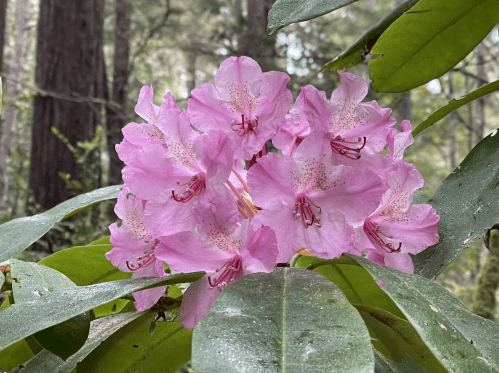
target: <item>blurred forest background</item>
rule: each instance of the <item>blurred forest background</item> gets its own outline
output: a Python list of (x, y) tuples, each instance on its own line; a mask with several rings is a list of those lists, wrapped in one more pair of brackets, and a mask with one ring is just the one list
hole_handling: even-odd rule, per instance
[[(157, 104), (161, 103), (164, 93), (172, 92), (184, 109), (191, 90), (199, 84), (211, 81), (220, 63), (229, 56), (247, 55), (257, 60), (265, 71), (273, 70), (286, 71), (292, 79), (288, 87), (296, 98), (302, 85), (312, 84), (329, 95), (339, 84), (338, 73), (318, 71), (402, 1), (398, 0), (362, 0), (319, 18), (286, 27), (270, 37), (266, 35), (266, 16), (274, 0), (92, 0), (78, 1), (56, 0), (0, 0), (0, 64), (3, 87), (3, 109), (0, 132), (0, 223), (22, 216), (42, 212), (75, 195), (108, 185), (121, 184), (121, 165), (113, 147), (122, 140), (121, 128), (129, 122), (142, 120), (133, 112), (142, 85), (153, 85)], [(499, 93), (493, 93), (461, 108), (418, 136), (406, 152), (407, 161), (413, 163), (425, 178), (424, 193), (431, 196), (442, 181), (482, 138), (499, 127)], [(366, 100), (378, 100), (382, 107), (391, 107), (397, 120), (409, 119), (414, 127), (447, 102), (499, 78), (499, 36), (497, 26), (476, 49), (446, 75), (414, 90), (399, 94), (378, 94), (371, 90)], [(82, 245), (109, 233), (107, 228), (116, 218), (112, 211), (113, 205), (103, 203), (60, 224), (23, 255), (22, 259), (35, 261), (53, 252), (72, 246)], [(487, 254), (482, 240), (476, 240), (437, 280), (454, 293), (471, 309), (479, 275)], [(368, 80), (367, 62), (348, 70)]]

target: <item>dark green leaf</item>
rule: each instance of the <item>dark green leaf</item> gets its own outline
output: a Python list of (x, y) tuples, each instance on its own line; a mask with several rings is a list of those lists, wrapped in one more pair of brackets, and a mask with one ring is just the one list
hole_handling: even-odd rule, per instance
[[(12, 285), (14, 300), (16, 305), (28, 304), (39, 300), (62, 289), (71, 288), (76, 288), (76, 285), (72, 282), (64, 275), (50, 268), (38, 264), (25, 262), (14, 259), (12, 259), (12, 275), (15, 280)], [(34, 338), (39, 345), (60, 357), (66, 359), (80, 349), (85, 342), (88, 336), (90, 325), (90, 317), (87, 311), (83, 313), (75, 316), (68, 320), (40, 331), (34, 334)]]
[(370, 272), (374, 279), (382, 281), (387, 284), (381, 288), (396, 304), (418, 333), (422, 340), (442, 365), (450, 372), (478, 372), (483, 373), (492, 372), (499, 373), (499, 324), (493, 322), (468, 312), (462, 303), (445, 289), (432, 281), (420, 276), (401, 272), (391, 268), (380, 266), (364, 258), (351, 256)]
[(192, 331), (184, 329), (179, 323), (178, 318), (174, 321), (157, 322), (152, 337), (149, 331), (151, 323), (155, 318), (156, 314), (152, 312), (148, 312), (139, 318), (123, 327), (106, 340), (78, 365), (77, 372), (90, 373), (110, 372), (115, 373), (150, 372), (175, 373), (190, 359), (191, 351)]
[(271, 9), (268, 14), (268, 20), (267, 31), (269, 35), (282, 28), (290, 24), (308, 20), (331, 12), (358, 0), (277, 0)]
[(499, 215), (499, 133), (485, 138), (471, 151), (458, 168), (445, 179), (433, 197), (428, 201), (436, 210), (440, 216), (439, 229), (440, 242), (413, 257), (415, 273), (430, 278), (436, 277), (458, 254), (463, 247), (471, 240), (483, 234), (484, 230), (491, 227)]
[[(121, 328), (131, 322), (142, 316), (142, 313), (128, 313), (110, 316), (92, 322), (88, 341), (85, 344), (80, 350), (65, 361), (46, 350), (41, 352), (29, 362), (23, 370), (23, 373), (39, 373), (43, 372), (58, 373), (69, 373), (76, 367), (77, 363), (81, 361), (104, 341)], [(113, 369), (108, 372), (115, 372)]]
[(373, 372), (374, 359), (368, 331), (358, 313), (351, 305), (337, 286), (322, 276), (310, 271), (297, 268), (278, 268), (272, 273), (261, 273), (249, 275), (227, 286), (221, 294), (207, 316), (200, 321), (194, 330), (192, 363), (196, 372), (249, 372), (256, 373), (289, 372), (341, 372), (346, 373)]
[(407, 0), (398, 6), (378, 23), (364, 34), (354, 43), (333, 60), (323, 67), (321, 71), (328, 69), (331, 70), (340, 70), (344, 68), (348, 68), (361, 63), (370, 52), (375, 43), (384, 31), (397, 19), (405, 12), (414, 6), (419, 0)]
[(375, 59), (369, 61), (370, 76), (373, 81), (373, 88), (378, 92), (402, 92), (419, 86), (446, 73), (474, 49), (476, 45), (482, 41), (499, 20), (499, 2), (495, 0), (420, 0), (414, 7), (399, 18), (383, 33), (373, 48), (371, 53), (380, 55)]
[[(34, 357), (35, 355), (34, 353), (26, 341), (26, 338), (15, 343), (0, 351), (0, 370), (8, 372), (14, 368), (24, 363)], [(41, 350), (41, 347), (38, 348)]]
[(71, 215), (76, 211), (80, 210), (101, 201), (116, 198), (122, 187), (121, 185), (102, 188), (85, 194), (80, 195), (62, 203), (51, 209), (43, 213), (37, 215), (15, 219), (0, 225), (0, 262), (15, 257), (30, 245), (39, 239), (47, 232), (58, 222)]
[(2, 322), (2, 332), (0, 336), (0, 350), (38, 331), (60, 323), (95, 307), (136, 291), (158, 286), (195, 281), (202, 277), (204, 273), (197, 272), (186, 274), (172, 275), (165, 278), (139, 278), (109, 282), (87, 286), (67, 288), (39, 297), (39, 300), (13, 305), (0, 311), (0, 318)]
[(490, 93), (499, 90), (499, 81), (495, 81), (480, 88), (470, 93), (459, 99), (455, 99), (451, 100), (448, 104), (439, 109), (432, 114), (424, 121), (417, 126), (412, 132), (414, 137), (453, 111), (466, 104), (472, 101)]
[(355, 305), (360, 314), (369, 328), (375, 333), (375, 337), (387, 348), (393, 360), (400, 362), (405, 358), (410, 357), (417, 363), (432, 373), (445, 373), (447, 372), (438, 361), (421, 339), (417, 332), (414, 328), (406, 319), (402, 319), (382, 309), (376, 307), (361, 305)]
[(375, 373), (430, 373), (410, 359), (405, 359), (402, 363), (398, 364), (388, 359), (379, 352), (375, 350), (374, 352), (375, 356)]

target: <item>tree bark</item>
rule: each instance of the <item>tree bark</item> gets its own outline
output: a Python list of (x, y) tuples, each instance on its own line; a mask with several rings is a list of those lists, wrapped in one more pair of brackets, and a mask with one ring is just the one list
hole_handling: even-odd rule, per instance
[(112, 88), (112, 100), (120, 106), (120, 109), (108, 106), (106, 110), (107, 139), (110, 162), (109, 167), (109, 185), (122, 184), (121, 169), (125, 166), (119, 158), (115, 149), (116, 144), (120, 143), (123, 138), (121, 130), (126, 125), (127, 95), (127, 87), (130, 70), (129, 70), (131, 18), (133, 8), (131, 0), (116, 0), (115, 11), (116, 18), (115, 33), (114, 70)]
[(247, 15), (245, 21), (245, 29), (242, 37), (239, 41), (241, 54), (248, 56), (258, 61), (263, 71), (276, 70), (275, 61), (276, 54), (275, 43), (275, 34), (268, 36), (266, 32), (267, 26), (267, 21), (268, 13), (275, 0), (246, 0)]
[[(450, 166), (452, 172), (457, 166), (456, 149), (456, 135), (457, 113), (454, 111), (449, 114), (449, 132), (450, 148), (449, 150)], [(449, 96), (449, 100), (453, 99), (454, 95), (453, 82), (453, 75), (452, 71), (449, 71), (448, 76)]]
[[(55, 94), (38, 94), (34, 100), (34, 106), (29, 184), (37, 203), (43, 208), (50, 208), (70, 197), (70, 193), (59, 173), (68, 173), (74, 181), (80, 179), (81, 168), (66, 145), (52, 133), (51, 127), (55, 127), (74, 147), (78, 141), (84, 141), (93, 138), (96, 126), (101, 122), (101, 106), (91, 100), (103, 94), (105, 89), (102, 85), (103, 57), (102, 49), (104, 0), (69, 1), (65, 0), (41, 0), (39, 6), (39, 14), (35, 79), (37, 86), (46, 91), (55, 92)], [(84, 185), (90, 180), (80, 180)], [(76, 99), (84, 101), (78, 103)]]
[[(14, 105), (20, 92), (20, 85), (16, 81), (3, 81), (5, 88), (4, 102), (11, 104), (5, 106), (3, 112), (1, 124), (0, 149), (0, 210), (7, 210), (9, 202), (8, 199), (10, 180), (10, 171), (8, 165), (10, 161), (11, 155), (13, 135), (17, 124), (17, 117), (18, 111)], [(15, 38), (14, 51), (10, 65), (10, 74), (20, 80), (24, 74), (23, 62), (26, 43), (26, 26), (29, 20), (30, 14), (30, 0), (16, 0), (15, 5)], [(2, 46), (3, 44), (3, 35), (2, 37)]]
[[(485, 121), (485, 115), (484, 111), (485, 105), (485, 97), (482, 96), (476, 100), (476, 109), (477, 111), (475, 132), (476, 130), (476, 144), (482, 139), (484, 135), (486, 122)], [(478, 82), (478, 86), (484, 85), (487, 80), (487, 76), (485, 72), (484, 61), (485, 46), (482, 41), (476, 48), (475, 52), (477, 60), (477, 76), (480, 80)]]
[(6, 14), (8, 1), (6, 0), (0, 0), (0, 70), (4, 72), (3, 66), (4, 46), (5, 34), (6, 18)]

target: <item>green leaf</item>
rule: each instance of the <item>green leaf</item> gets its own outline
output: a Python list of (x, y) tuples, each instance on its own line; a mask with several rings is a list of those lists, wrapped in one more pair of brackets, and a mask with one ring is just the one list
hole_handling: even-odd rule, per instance
[(433, 197), (428, 201), (436, 210), (440, 216), (439, 229), (440, 242), (434, 245), (413, 257), (415, 273), (430, 278), (436, 277), (458, 254), (463, 247), (471, 240), (483, 234), (484, 230), (491, 227), (499, 215), (499, 133), (485, 138), (470, 152), (457, 169), (446, 178)]
[(114, 247), (110, 244), (92, 244), (85, 246), (78, 246), (66, 249), (55, 253), (41, 260), (39, 263), (63, 273), (75, 283), (80, 286), (82, 286), (111, 281), (130, 278), (133, 274), (130, 272), (123, 272), (113, 265), (104, 255)]
[(453, 111), (466, 104), (472, 101), (490, 93), (499, 90), (499, 81), (495, 81), (484, 86), (470, 93), (459, 99), (455, 99), (451, 100), (448, 104), (442, 107), (429, 116), (426, 120), (419, 124), (412, 132), (413, 136), (417, 135)]
[[(12, 275), (16, 280), (12, 283), (12, 287), (15, 304), (22, 307), (33, 302), (37, 302), (42, 298), (55, 293), (60, 290), (71, 288), (76, 288), (76, 285), (72, 282), (64, 275), (50, 268), (38, 264), (25, 262), (14, 259), (12, 259)], [(88, 312), (84, 312), (60, 323), (39, 331), (33, 335), (37, 343), (47, 350), (64, 359), (66, 359), (80, 349), (83, 345), (88, 337), (90, 325), (90, 317)]]
[(203, 276), (203, 272), (194, 273), (173, 275), (163, 278), (139, 278), (109, 282), (87, 286), (67, 288), (42, 296), (37, 300), (20, 304), (15, 304), (7, 308), (0, 310), (0, 318), (2, 322), (2, 332), (0, 336), (0, 350), (38, 331), (60, 323), (93, 308), (133, 292), (153, 287), (196, 281)]
[[(31, 360), (28, 363), (23, 370), (23, 373), (38, 373), (42, 372), (59, 373), (69, 373), (76, 367), (77, 363), (81, 361), (87, 356), (105, 340), (122, 327), (142, 316), (142, 313), (133, 312), (115, 315), (93, 321), (91, 324), (89, 339), (80, 350), (65, 361), (46, 350), (42, 351)], [(115, 372), (113, 369), (108, 372)]]
[(331, 12), (354, 2), (358, 0), (277, 0), (272, 7), (268, 14), (268, 18), (267, 33), (270, 35), (276, 31), (292, 23), (295, 23), (312, 19)]
[(398, 364), (388, 359), (379, 352), (375, 350), (374, 352), (375, 356), (375, 373), (428, 373), (425, 369), (420, 366), (410, 359), (406, 359), (402, 361), (402, 363)]
[[(8, 372), (14, 368), (19, 366), (29, 360), (35, 356), (35, 354), (30, 347), (26, 341), (26, 338), (15, 343), (0, 351), (0, 370)], [(41, 347), (38, 348), (41, 350)]]
[(383, 281), (386, 285), (381, 288), (396, 304), (433, 354), (449, 372), (499, 372), (499, 324), (493, 322), (468, 312), (462, 303), (445, 289), (432, 281), (420, 276), (401, 272), (391, 268), (380, 266), (364, 258), (352, 256), (355, 260), (370, 272), (374, 279)]
[(417, 363), (432, 373), (445, 373), (447, 372), (433, 355), (426, 345), (421, 339), (414, 327), (406, 320), (398, 317), (382, 309), (370, 306), (360, 305), (354, 305), (357, 309), (368, 327), (374, 332), (377, 339), (381, 341), (388, 350), (393, 360), (400, 362), (407, 357), (411, 357)]
[(358, 40), (330, 62), (323, 67), (321, 71), (328, 70), (339, 70), (351, 67), (361, 63), (370, 52), (372, 48), (384, 31), (405, 12), (414, 6), (419, 0), (407, 0), (398, 6), (379, 22), (365, 33)]
[(276, 268), (273, 273), (260, 273), (249, 275), (228, 285), (220, 295), (208, 314), (199, 322), (194, 331), (192, 347), (192, 362), (194, 370), (201, 372), (300, 372), (373, 372), (374, 359), (368, 331), (357, 311), (352, 307), (339, 288), (324, 277), (313, 272), (297, 268)]
[(152, 312), (148, 312), (120, 329), (97, 348), (78, 366), (77, 372), (91, 373), (110, 372), (116, 373), (149, 372), (175, 373), (190, 359), (191, 351), (192, 331), (184, 329), (179, 323), (178, 318), (174, 321), (157, 322), (152, 337), (149, 331), (151, 323), (155, 318), (156, 314)]
[(399, 18), (384, 32), (372, 50), (372, 54), (380, 54), (378, 58), (369, 61), (370, 77), (373, 81), (373, 88), (378, 92), (402, 92), (419, 86), (446, 73), (474, 49), (487, 35), (499, 20), (499, 2), (495, 0), (420, 0), (414, 7)]
[[(353, 259), (347, 256), (343, 256), (337, 259), (326, 260), (314, 258), (318, 260), (308, 267), (318, 273), (323, 275), (338, 286), (346, 296), (350, 303), (373, 306), (384, 309), (399, 317), (404, 318), (403, 314), (398, 309), (392, 300), (384, 293), (374, 281), (366, 269), (361, 267), (354, 261), (356, 265), (346, 264), (344, 263)], [(307, 256), (303, 256), (298, 260), (297, 265), (301, 267), (305, 263), (310, 262), (313, 257)]]
[(43, 213), (37, 215), (15, 219), (0, 225), (0, 262), (15, 257), (50, 230), (56, 223), (89, 206), (101, 201), (116, 198), (122, 186), (120, 185), (103, 188), (75, 197), (66, 201)]

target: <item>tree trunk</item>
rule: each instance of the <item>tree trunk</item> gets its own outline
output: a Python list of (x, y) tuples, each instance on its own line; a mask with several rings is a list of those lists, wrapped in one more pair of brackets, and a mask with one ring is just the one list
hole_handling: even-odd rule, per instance
[[(449, 114), (449, 130), (450, 148), (449, 150), (450, 166), (452, 172), (457, 166), (456, 151), (456, 137), (455, 133), (457, 121), (457, 113), (454, 111)], [(450, 70), (448, 74), (449, 96), (449, 100), (452, 100), (454, 96), (453, 81), (453, 74)]]
[(276, 54), (275, 43), (275, 34), (268, 36), (266, 32), (267, 28), (267, 19), (268, 13), (275, 0), (246, 0), (247, 15), (245, 21), (245, 29), (242, 37), (239, 42), (241, 54), (248, 56), (257, 60), (264, 71), (276, 70), (275, 61)]
[[(14, 104), (17, 100), (20, 90), (20, 86), (18, 82), (4, 80), (5, 92), (4, 101), (9, 103), (3, 111), (2, 119), (1, 123), (2, 127), (0, 141), (0, 210), (6, 210), (9, 204), (8, 196), (10, 180), (10, 173), (8, 164), (11, 157), (13, 135), (17, 124), (17, 116), (18, 112)], [(26, 26), (29, 20), (30, 14), (30, 0), (16, 0), (15, 5), (15, 38), (14, 51), (10, 65), (9, 75), (21, 80), (24, 73), (23, 62), (26, 43)], [(3, 35), (2, 37), (2, 46), (3, 44)]]
[[(484, 111), (485, 105), (485, 97), (483, 96), (476, 100), (476, 108), (477, 112), (476, 121), (476, 125), (475, 129), (476, 133), (476, 143), (482, 140), (484, 136), (485, 128), (485, 115)], [(477, 60), (477, 76), (480, 80), (478, 82), (478, 86), (484, 85), (487, 80), (487, 76), (485, 72), (484, 61), (485, 46), (482, 41), (476, 48), (475, 52)]]
[[(96, 103), (95, 98), (102, 94), (105, 89), (102, 85), (103, 57), (102, 47), (103, 39), (103, 22), (104, 0), (69, 1), (65, 0), (41, 0), (39, 6), (39, 14), (35, 79), (37, 86), (46, 92), (41, 92), (34, 98), (34, 106), (29, 187), (32, 189), (36, 202), (43, 208), (49, 208), (69, 198), (70, 193), (59, 173), (63, 172), (69, 174), (74, 181), (80, 179), (81, 168), (66, 145), (52, 133), (51, 127), (55, 127), (72, 145), (93, 138), (96, 126), (101, 122), (101, 105)], [(84, 186), (90, 180), (80, 180)]]
[(0, 0), (0, 71), (4, 71), (3, 64), (4, 46), (5, 32), (6, 18), (7, 4), (8, 4), (7, 0)]
[(121, 130), (126, 123), (127, 99), (127, 88), (129, 73), (129, 56), (131, 21), (131, 17), (133, 9), (131, 0), (116, 0), (115, 11), (116, 18), (115, 33), (114, 70), (112, 88), (112, 100), (120, 106), (120, 108), (113, 107), (108, 105), (106, 109), (107, 141), (110, 161), (109, 170), (109, 184), (114, 185), (122, 183), (121, 169), (125, 166), (119, 158), (115, 149), (116, 144), (120, 143), (123, 138)]

